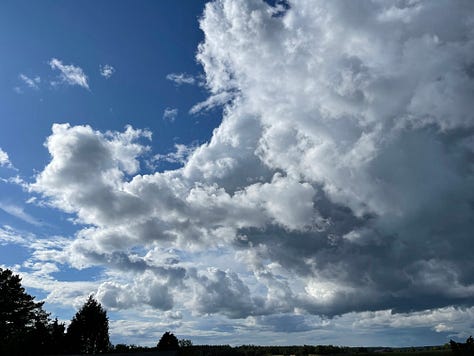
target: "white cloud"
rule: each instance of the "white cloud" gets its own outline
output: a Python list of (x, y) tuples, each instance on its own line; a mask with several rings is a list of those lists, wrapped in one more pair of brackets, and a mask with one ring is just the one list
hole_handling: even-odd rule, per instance
[(43, 224), (38, 220), (27, 213), (26, 213), (22, 207), (16, 205), (10, 204), (8, 204), (0, 202), (0, 209), (11, 215), (16, 217), (28, 223), (37, 226), (39, 226)]
[(185, 164), (189, 156), (194, 152), (197, 147), (192, 145), (188, 146), (181, 144), (175, 144), (175, 151), (167, 154), (158, 154), (153, 157), (153, 162), (158, 162), (163, 161), (171, 163), (178, 163)]
[(39, 85), (41, 82), (41, 78), (38, 76), (33, 77), (35, 78), (31, 78), (21, 73), (20, 72), (19, 78), (30, 88), (35, 89), (39, 89)]
[[(31, 185), (32, 191), (39, 191), (53, 199), (52, 203), (56, 206), (71, 212), (78, 208), (89, 199), (99, 205), (97, 210), (92, 211), (88, 209), (83, 210), (84, 214), (80, 213), (80, 218), (86, 221), (93, 221), (106, 210), (110, 211), (104, 215), (114, 214), (113, 209), (105, 208), (112, 202), (108, 199), (115, 195), (116, 189), (120, 190), (125, 187), (123, 179), (126, 173), (130, 175), (137, 173), (140, 164), (136, 157), (147, 151), (147, 147), (135, 142), (141, 137), (151, 138), (150, 133), (144, 130), (138, 130), (128, 127), (124, 133), (110, 132), (105, 134), (94, 131), (88, 126), (81, 126), (71, 127), (67, 124), (54, 124), (53, 129), (53, 134), (48, 140), (46, 144), (51, 153), (55, 157), (53, 162), (42, 172), (38, 175), (36, 184)], [(118, 199), (128, 200), (133, 205), (134, 201), (139, 202), (133, 195), (127, 193), (125, 188)], [(124, 209), (119, 202), (115, 207), (123, 212), (132, 206)], [(85, 195), (76, 195), (77, 190), (84, 190)]]
[(4, 167), (13, 168), (13, 166), (9, 158), (9, 154), (0, 148), (0, 167)]
[[(29, 183), (23, 180), (23, 178), (18, 175), (11, 177), (4, 179), (6, 178), (0, 178), (1, 183), (2, 182), (16, 185), (20, 187), (24, 190), (27, 190), (29, 185)], [(11, 168), (17, 170), (16, 168), (12, 166)]]
[(195, 104), (189, 111), (190, 114), (196, 114), (203, 110), (206, 111), (218, 106), (221, 106), (230, 101), (233, 95), (227, 92), (222, 92), (215, 95), (211, 96), (207, 99), (205, 101)]
[[(204, 67), (210, 98), (192, 108), (193, 112), (224, 104), (223, 118), (210, 140), (188, 153), (177, 146), (176, 159), (182, 159), (183, 167), (171, 171), (141, 174), (140, 163), (149, 150), (140, 140), (151, 133), (128, 127), (125, 132), (98, 132), (87, 126), (54, 125), (46, 144), (52, 159), (29, 188), (52, 205), (77, 217), (85, 225), (66, 249), (65, 260), (75, 267), (106, 266), (112, 271), (131, 271), (120, 284), (115, 278), (101, 284), (101, 297), (117, 310), (142, 303), (163, 310), (179, 310), (237, 318), (252, 318), (266, 328), (273, 321), (297, 324), (286, 316), (296, 313), (305, 316), (304, 325), (315, 325), (319, 315), (337, 316), (345, 322), (366, 314), (368, 328), (378, 322), (393, 329), (418, 324), (436, 331), (461, 330), (444, 316), (428, 317), (435, 311), (453, 307), (460, 319), (471, 312), (451, 306), (472, 304), (474, 293), (472, 250), (474, 176), (471, 163), (474, 149), (471, 95), (473, 87), (474, 38), (472, 31), (472, 3), (420, 2), (417, 6), (369, 1), (362, 6), (341, 1), (321, 2), (294, 1), (285, 12), (275, 17), (275, 9), (260, 1), (226, 0), (208, 3), (200, 25), (206, 36), (198, 51), (198, 59)], [(212, 251), (229, 251), (226, 259), (214, 260)], [(173, 251), (169, 259), (159, 259), (156, 252)], [(142, 290), (140, 272), (150, 277)], [(392, 324), (387, 313), (396, 315)], [(441, 17), (446, 26), (437, 26)]]
[(438, 323), (434, 328), (435, 331), (440, 333), (441, 332), (452, 331), (453, 329), (454, 328), (443, 323)]
[(119, 310), (122, 309), (128, 309), (143, 305), (148, 305), (155, 309), (164, 310), (170, 310), (173, 306), (173, 298), (169, 290), (170, 286), (163, 280), (155, 275), (150, 271), (142, 274), (133, 281), (133, 284), (122, 284), (114, 282), (105, 282), (100, 285), (98, 289), (97, 296), (104, 304), (108, 308)]
[(188, 84), (190, 85), (195, 84), (196, 80), (194, 77), (185, 73), (171, 73), (166, 76), (166, 79), (172, 81), (177, 85)]
[(29, 240), (29, 236), (25, 236), (25, 234), (18, 231), (7, 225), (3, 225), (5, 226), (0, 226), (0, 245), (15, 244), (20, 245), (24, 245)]
[(100, 70), (100, 74), (107, 79), (109, 79), (115, 72), (115, 68), (112, 66), (108, 64), (104, 64), (106, 65), (101, 65), (99, 66)]
[[(53, 57), (49, 62), (51, 69), (55, 70), (59, 70), (60, 74), (59, 76), (60, 82), (58, 83), (62, 83), (70, 85), (77, 85), (89, 90), (88, 78), (84, 72), (81, 68), (72, 64), (66, 65), (60, 60)], [(59, 84), (56, 82), (52, 82), (52, 84)]]
[(163, 113), (163, 119), (172, 122), (174, 122), (178, 114), (178, 109), (176, 108), (172, 108), (166, 107)]
[(352, 324), (354, 328), (370, 330), (384, 326), (389, 326), (395, 328), (421, 328), (419, 327), (431, 328), (439, 333), (444, 332), (450, 332), (454, 330), (463, 331), (470, 328), (467, 324), (474, 312), (474, 308), (464, 308), (446, 307), (437, 309), (417, 311), (419, 312), (394, 314), (391, 310), (384, 310), (373, 312), (368, 312), (358, 313)]

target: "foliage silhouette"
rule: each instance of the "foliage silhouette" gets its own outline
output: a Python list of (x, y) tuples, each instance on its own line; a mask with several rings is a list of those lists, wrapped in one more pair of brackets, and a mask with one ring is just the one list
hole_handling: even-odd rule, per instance
[(452, 352), (456, 355), (474, 355), (474, 338), (471, 336), (469, 336), (466, 341), (465, 343), (458, 343), (452, 340), (449, 341)]
[(192, 347), (193, 345), (192, 341), (188, 339), (179, 339), (178, 342), (179, 347), (182, 348), (188, 347)]
[(55, 340), (60, 338), (64, 333), (64, 326), (62, 325), (62, 335), (60, 335), (61, 327), (57, 322), (50, 324), (49, 315), (43, 309), (43, 302), (35, 302), (34, 297), (26, 293), (21, 284), (21, 278), (10, 270), (0, 268), (0, 355), (39, 355), (51, 353), (54, 348)]
[(101, 304), (94, 299), (92, 294), (85, 303), (72, 319), (67, 331), (67, 341), (70, 352), (89, 354), (106, 353), (110, 348), (108, 318), (105, 309), (102, 308)]
[(179, 348), (179, 343), (177, 338), (173, 333), (169, 332), (165, 332), (162, 336), (157, 345), (159, 351), (163, 350), (161, 351), (178, 350)]

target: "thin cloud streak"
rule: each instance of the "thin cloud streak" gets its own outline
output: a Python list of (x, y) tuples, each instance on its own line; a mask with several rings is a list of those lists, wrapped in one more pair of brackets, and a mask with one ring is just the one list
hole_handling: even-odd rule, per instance
[(31, 78), (27, 76), (20, 72), (19, 77), (29, 88), (35, 89), (39, 89), (39, 85), (41, 82), (41, 78), (38, 76), (33, 77), (35, 78)]
[(30, 224), (37, 226), (41, 226), (42, 224), (41, 222), (25, 212), (23, 208), (19, 206), (11, 204), (8, 204), (0, 202), (0, 209), (9, 214)]
[[(84, 88), (89, 90), (88, 78), (84, 72), (81, 68), (72, 64), (66, 65), (60, 60), (56, 58), (52, 58), (48, 63), (53, 70), (58, 70), (60, 73), (59, 78), (61, 83), (71, 85), (76, 85)], [(50, 82), (54, 85), (58, 85), (58, 82)]]
[(176, 85), (180, 85), (185, 84), (192, 85), (196, 83), (196, 79), (192, 76), (185, 73), (171, 73), (166, 76), (166, 79), (171, 81), (175, 83)]

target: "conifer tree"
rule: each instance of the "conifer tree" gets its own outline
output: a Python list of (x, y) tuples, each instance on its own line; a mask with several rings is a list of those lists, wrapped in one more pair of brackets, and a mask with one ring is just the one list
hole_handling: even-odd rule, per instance
[(26, 293), (24, 288), (21, 285), (21, 278), (10, 270), (0, 268), (0, 355), (30, 354), (28, 348), (36, 340), (42, 340), (42, 342), (35, 351), (37, 355), (47, 351), (48, 346), (45, 340), (48, 340), (48, 314), (42, 309), (43, 303), (34, 301), (34, 297)]
[(104, 353), (108, 351), (110, 346), (109, 336), (108, 319), (105, 309), (91, 295), (85, 303), (72, 319), (67, 331), (67, 340), (70, 351), (87, 354), (91, 354)]

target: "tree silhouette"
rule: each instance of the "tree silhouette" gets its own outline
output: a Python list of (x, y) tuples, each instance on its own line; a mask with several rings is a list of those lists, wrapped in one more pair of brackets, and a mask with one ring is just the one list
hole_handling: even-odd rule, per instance
[(168, 350), (166, 351), (173, 350), (177, 350), (179, 349), (179, 345), (177, 337), (172, 333), (170, 332), (165, 332), (162, 336), (157, 345), (157, 346), (159, 350)]
[(65, 325), (61, 323), (59, 323), (57, 317), (50, 326), (51, 343), (49, 349), (49, 353), (54, 354), (59, 354), (63, 352), (65, 348)]
[(467, 355), (471, 356), (474, 355), (474, 338), (471, 336), (469, 336), (466, 341), (465, 343), (459, 343), (452, 340), (450, 340), (450, 346), (453, 353), (453, 354), (458, 355)]
[(34, 302), (34, 297), (26, 293), (24, 288), (21, 285), (21, 278), (10, 270), (0, 268), (0, 355), (30, 354), (32, 351), (28, 349), (37, 341), (39, 342), (34, 352), (36, 354), (46, 353), (49, 346), (50, 335), (48, 314), (42, 308), (43, 302)]
[(72, 319), (67, 331), (67, 340), (70, 351), (79, 353), (92, 354), (107, 352), (110, 346), (109, 336), (108, 319), (105, 309), (102, 308), (101, 304), (94, 299), (92, 294), (85, 303)]
[(180, 348), (192, 347), (193, 345), (192, 341), (188, 339), (179, 339), (178, 342)]

